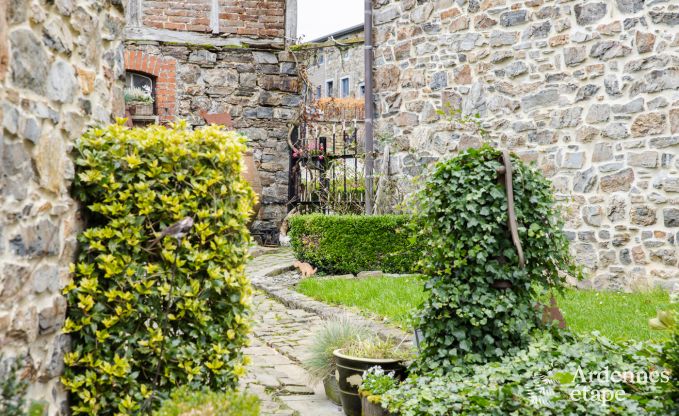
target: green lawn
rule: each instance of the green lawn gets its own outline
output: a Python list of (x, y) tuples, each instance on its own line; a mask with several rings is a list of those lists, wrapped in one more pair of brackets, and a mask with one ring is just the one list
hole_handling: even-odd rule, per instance
[(416, 277), (403, 277), (395, 278), (380, 277), (376, 278), (354, 279), (303, 279), (298, 286), (298, 291), (310, 297), (326, 303), (355, 307), (363, 312), (376, 315), (394, 323), (405, 329), (409, 329), (408, 319), (411, 311), (423, 302), (424, 296), (421, 280)]
[[(669, 305), (669, 295), (663, 291), (627, 294), (604, 292), (568, 290), (558, 301), (569, 327), (579, 334), (597, 331), (612, 339), (619, 340), (637, 340), (662, 339), (666, 333), (649, 330), (647, 322), (649, 318), (654, 317), (657, 309), (666, 309)], [(410, 329), (409, 318), (411, 311), (421, 304), (425, 297), (420, 279), (414, 277), (387, 278), (386, 277), (361, 279), (305, 279), (298, 286), (298, 291), (310, 297), (330, 304), (343, 305), (356, 308), (366, 314), (376, 315), (405, 329)]]

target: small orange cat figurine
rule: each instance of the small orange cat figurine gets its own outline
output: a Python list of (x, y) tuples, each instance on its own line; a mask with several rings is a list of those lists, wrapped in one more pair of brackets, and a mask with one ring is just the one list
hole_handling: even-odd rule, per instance
[(307, 278), (312, 276), (316, 273), (317, 269), (312, 266), (308, 263), (297, 261), (296, 260), (293, 264), (294, 267), (300, 270), (301, 273), (303, 278)]

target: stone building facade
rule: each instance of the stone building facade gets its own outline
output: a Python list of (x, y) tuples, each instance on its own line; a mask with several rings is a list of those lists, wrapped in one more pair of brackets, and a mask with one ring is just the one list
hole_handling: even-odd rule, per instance
[(193, 127), (205, 124), (200, 113), (229, 113), (233, 121), (233, 127), (248, 137), (262, 183), (262, 206), (252, 227), (254, 236), (265, 242), (276, 242), (279, 234), (278, 227), (287, 213), (289, 152), (287, 144), (288, 123), (294, 119), (301, 100), (295, 57), (284, 48), (295, 35), (296, 0), (213, 0), (171, 1), (130, 0), (127, 10), (125, 65), (127, 71), (149, 77), (153, 80), (156, 103), (155, 109), (161, 123), (185, 118)]
[(447, 103), (469, 115), (478, 113), (494, 144), (511, 149), (527, 161), (534, 162), (552, 181), (559, 200), (563, 203), (572, 248), (579, 262), (589, 270), (589, 285), (604, 288), (630, 288), (647, 285), (669, 287), (679, 282), (678, 256), (679, 236), (679, 10), (677, 1), (646, 2), (639, 0), (376, 0), (374, 21), (377, 122), (378, 137), (391, 144), (390, 172), (406, 182), (437, 160), (480, 142), (478, 137), (454, 129), (435, 112)]
[(65, 393), (59, 383), (64, 351), (68, 346), (68, 338), (60, 331), (65, 318), (66, 302), (60, 291), (69, 279), (69, 265), (75, 256), (78, 225), (77, 203), (69, 196), (69, 188), (74, 176), (74, 165), (68, 157), (74, 142), (90, 125), (111, 122), (113, 114), (123, 115), (123, 41), (124, 14), (119, 1), (90, 0), (54, 1), (0, 0), (0, 184), (0, 353), (5, 359), (0, 365), (0, 381), (10, 358), (23, 357), (29, 384), (28, 399), (46, 402), (49, 416), (68, 414)]
[(307, 69), (309, 81), (312, 85), (312, 92), (315, 99), (328, 98), (349, 98), (362, 99), (365, 94), (364, 84), (365, 78), (364, 52), (363, 35), (363, 24), (311, 41), (311, 43), (325, 44), (330, 43), (332, 38), (340, 44), (347, 40), (359, 40), (343, 46), (333, 45), (312, 50), (308, 55)]

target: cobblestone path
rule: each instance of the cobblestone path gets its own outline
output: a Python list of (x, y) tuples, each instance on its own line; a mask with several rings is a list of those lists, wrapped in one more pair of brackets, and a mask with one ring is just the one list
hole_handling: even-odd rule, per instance
[[(343, 415), (341, 408), (333, 404), (326, 398), (321, 385), (314, 386), (310, 385), (308, 375), (300, 364), (304, 358), (314, 330), (321, 324), (321, 318), (316, 315), (299, 309), (290, 308), (257, 292), (253, 301), (254, 319), (254, 329), (251, 338), (251, 346), (244, 351), (252, 360), (248, 373), (241, 381), (242, 387), (259, 396), (261, 400), (261, 415), (331, 416)], [(289, 250), (279, 249), (262, 254), (252, 260), (247, 267), (247, 274), (252, 278), (263, 276), (275, 270), (291, 265), (294, 258)]]

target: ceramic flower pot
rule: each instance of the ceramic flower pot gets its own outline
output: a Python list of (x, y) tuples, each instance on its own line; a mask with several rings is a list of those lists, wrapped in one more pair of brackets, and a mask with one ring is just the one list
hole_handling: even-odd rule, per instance
[(362, 377), (364, 372), (372, 367), (379, 366), (386, 372), (393, 371), (398, 379), (404, 379), (406, 374), (406, 369), (402, 360), (394, 359), (371, 359), (347, 356), (342, 353), (342, 348), (333, 352), (336, 362), (339, 377), (338, 381), (341, 400), (344, 412), (348, 416), (362, 416), (362, 408), (361, 399), (358, 392), (358, 389), (362, 382)]
[(341, 405), (340, 391), (338, 382), (336, 376), (330, 376), (323, 379), (323, 384), (326, 396), (329, 400), (338, 405)]
[(362, 412), (362, 416), (396, 416), (385, 409), (379, 404), (374, 403), (368, 400), (367, 396), (361, 396)]

